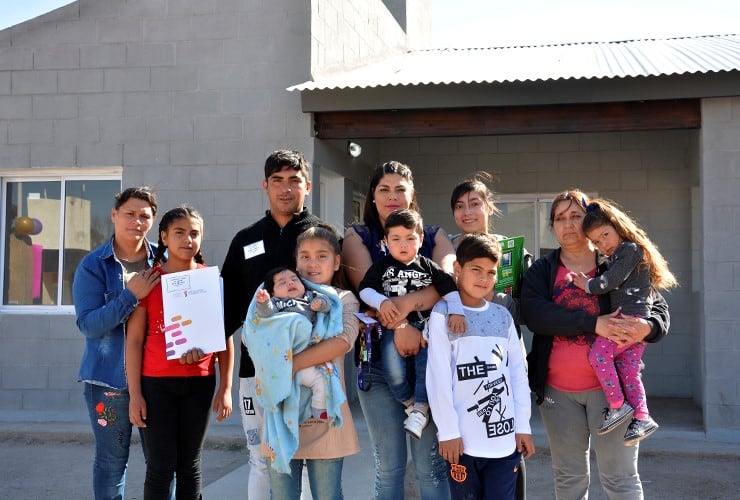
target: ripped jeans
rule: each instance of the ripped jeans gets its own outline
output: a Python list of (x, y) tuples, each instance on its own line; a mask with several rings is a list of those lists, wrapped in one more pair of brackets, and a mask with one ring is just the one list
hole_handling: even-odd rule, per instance
[(432, 419), (424, 430), (421, 439), (409, 438), (403, 427), (406, 416), (403, 405), (394, 398), (383, 376), (380, 362), (371, 367), (369, 374), (372, 385), (368, 391), (358, 391), (360, 402), (369, 432), (375, 463), (375, 474), (373, 498), (377, 500), (404, 500), (404, 481), (407, 462), (407, 439), (410, 439), (410, 449), (421, 498), (425, 500), (446, 500), (451, 498), (447, 480), (448, 465), (438, 452), (437, 428)]

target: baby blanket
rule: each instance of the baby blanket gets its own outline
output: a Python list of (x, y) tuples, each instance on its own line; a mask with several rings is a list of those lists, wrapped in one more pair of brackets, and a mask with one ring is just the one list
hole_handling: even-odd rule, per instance
[[(267, 318), (260, 318), (255, 312), (256, 302), (254, 296), (250, 304), (242, 333), (242, 339), (254, 364), (257, 387), (257, 397), (264, 410), (263, 441), (271, 448), (274, 470), (283, 473), (290, 473), (289, 463), (299, 446), (299, 423), (311, 416), (310, 405), (301, 405), (301, 387), (296, 378), (291, 376), (293, 354), (301, 351), (310, 345), (335, 336), (342, 331), (342, 304), (335, 290), (331, 287), (304, 281), (305, 286), (329, 297), (332, 306), (329, 313), (317, 313), (314, 326), (304, 315), (292, 312), (282, 312)], [(326, 385), (327, 413), (330, 425), (340, 427), (342, 423), (340, 406), (346, 399), (340, 383), (338, 368), (332, 364), (321, 367)]]

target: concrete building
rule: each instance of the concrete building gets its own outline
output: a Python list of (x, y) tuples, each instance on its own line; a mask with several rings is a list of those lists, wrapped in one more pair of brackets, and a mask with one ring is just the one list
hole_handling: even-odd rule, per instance
[[(84, 340), (76, 328), (69, 290), (71, 276), (81, 255), (111, 233), (107, 220), (113, 194), (122, 186), (149, 184), (157, 189), (162, 210), (187, 201), (206, 216), (205, 256), (210, 264), (221, 264), (233, 233), (262, 216), (267, 206), (260, 187), (264, 157), (277, 148), (300, 149), (313, 161), (312, 210), (339, 227), (350, 222), (363, 201), (371, 168), (380, 162), (395, 158), (412, 166), (425, 221), (455, 230), (448, 203), (452, 186), (477, 170), (492, 172), (504, 217), (496, 221), (498, 231), (526, 235), (528, 247), (538, 252), (554, 246), (541, 217), (554, 193), (572, 186), (615, 200), (630, 210), (660, 247), (682, 285), (667, 295), (673, 319), (669, 338), (646, 349), (648, 395), (684, 398), (702, 408), (707, 438), (740, 440), (740, 376), (734, 367), (740, 348), (740, 263), (732, 250), (740, 246), (740, 42), (733, 36), (623, 44), (568, 44), (554, 51), (543, 47), (474, 51), (427, 51), (429, 4), (423, 0), (350, 2), (322, 0), (308, 2), (227, 0), (82, 0), (0, 33), (0, 157), (3, 300), (0, 306), (0, 410), (81, 410), (83, 406), (76, 374)], [(346, 153), (349, 140), (363, 146), (357, 159)], [(16, 231), (19, 217), (31, 218), (31, 225)], [(614, 67), (613, 61), (655, 64)], [(688, 64), (699, 53), (699, 67)]]

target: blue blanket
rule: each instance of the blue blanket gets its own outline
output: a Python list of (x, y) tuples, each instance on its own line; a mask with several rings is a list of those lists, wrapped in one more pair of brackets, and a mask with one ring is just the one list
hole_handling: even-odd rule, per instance
[[(299, 423), (311, 417), (310, 397), (301, 398), (301, 387), (296, 378), (291, 376), (293, 354), (301, 351), (310, 345), (335, 336), (342, 332), (342, 304), (334, 288), (304, 281), (305, 286), (328, 296), (331, 303), (330, 313), (317, 313), (314, 326), (303, 314), (289, 312), (278, 313), (266, 318), (259, 317), (255, 310), (256, 301), (254, 296), (250, 304), (242, 333), (242, 339), (254, 364), (257, 387), (257, 398), (264, 409), (263, 440), (272, 450), (273, 467), (280, 473), (290, 473), (289, 463), (299, 446)], [(342, 426), (340, 406), (346, 399), (341, 384), (337, 367), (330, 364), (333, 368), (322, 370), (327, 388), (326, 393), (327, 413), (330, 425)]]

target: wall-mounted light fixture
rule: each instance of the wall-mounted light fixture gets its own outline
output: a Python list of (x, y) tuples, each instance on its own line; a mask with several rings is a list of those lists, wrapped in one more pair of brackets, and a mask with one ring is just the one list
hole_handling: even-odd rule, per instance
[(347, 153), (353, 158), (357, 158), (361, 155), (362, 151), (362, 147), (357, 143), (351, 141), (347, 143)]

